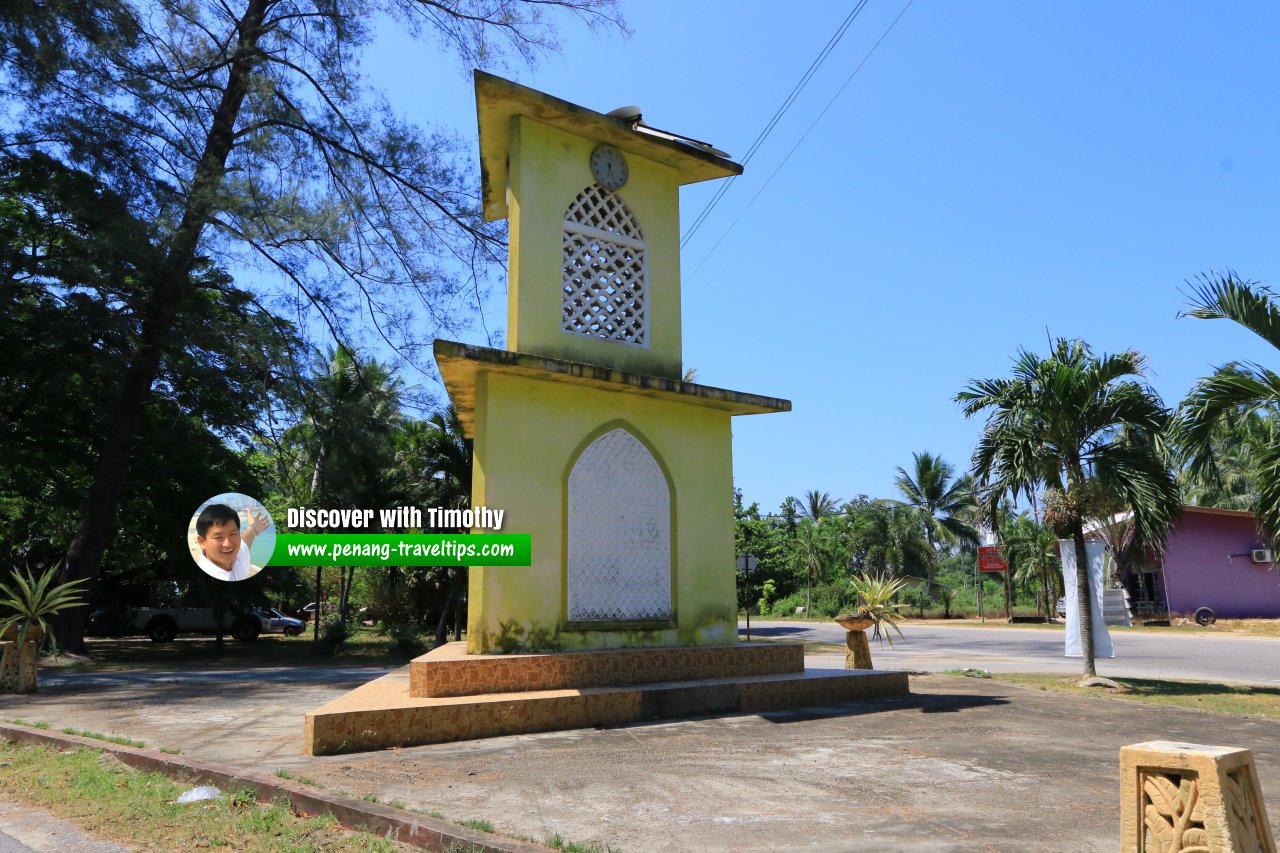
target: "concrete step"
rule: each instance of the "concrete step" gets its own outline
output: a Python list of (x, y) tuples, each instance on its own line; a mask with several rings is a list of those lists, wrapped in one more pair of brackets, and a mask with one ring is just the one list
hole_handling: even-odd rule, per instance
[(424, 699), (515, 692), (571, 689), (801, 672), (804, 668), (803, 645), (796, 643), (741, 643), (723, 646), (665, 647), (496, 655), (467, 655), (465, 643), (455, 642), (439, 647), (411, 662), (410, 695)]
[(909, 694), (906, 672), (807, 669), (800, 672), (650, 683), (635, 685), (499, 693), (458, 697), (415, 697), (410, 694), (410, 672), (407, 667), (362, 686), (306, 715), (304, 749), (314, 756), (493, 737), (516, 734), (584, 728), (701, 715), (827, 706)]

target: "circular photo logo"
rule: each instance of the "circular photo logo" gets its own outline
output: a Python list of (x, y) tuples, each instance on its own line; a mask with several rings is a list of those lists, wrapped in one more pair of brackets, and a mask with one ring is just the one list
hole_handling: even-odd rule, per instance
[(209, 499), (197, 509), (189, 524), (188, 541), (193, 560), (205, 574), (223, 581), (240, 581), (254, 576), (270, 558), (275, 546), (276, 532), (273, 521), (260, 501), (240, 493), (225, 493)]

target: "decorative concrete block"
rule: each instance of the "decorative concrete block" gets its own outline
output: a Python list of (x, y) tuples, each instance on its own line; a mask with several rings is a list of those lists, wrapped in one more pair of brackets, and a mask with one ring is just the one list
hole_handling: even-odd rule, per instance
[(1121, 755), (1121, 853), (1276, 853), (1252, 753), (1249, 749), (1156, 741), (1122, 747)]

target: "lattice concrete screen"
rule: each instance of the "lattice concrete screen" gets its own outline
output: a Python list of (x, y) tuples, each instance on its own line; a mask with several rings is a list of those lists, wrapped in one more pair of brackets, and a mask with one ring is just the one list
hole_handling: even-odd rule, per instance
[(1121, 753), (1121, 850), (1125, 853), (1276, 853), (1251, 750), (1157, 741), (1123, 747)]
[(570, 621), (621, 621), (667, 619), (672, 616), (671, 567), (670, 491), (660, 466), (642, 442), (621, 427), (601, 435), (580, 456), (570, 474), (568, 485), (568, 617)]
[(596, 183), (580, 192), (565, 213), (562, 258), (562, 329), (567, 332), (647, 347), (647, 289), (646, 246), (640, 229), (631, 212), (619, 198)]

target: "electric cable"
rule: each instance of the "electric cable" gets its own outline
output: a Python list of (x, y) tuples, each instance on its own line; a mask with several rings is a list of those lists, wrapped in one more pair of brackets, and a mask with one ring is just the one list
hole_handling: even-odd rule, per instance
[[(745, 166), (750, 160), (794, 102), (812, 77), (822, 65), (869, 0), (859, 0), (850, 14), (846, 17), (758, 136), (740, 162)], [(736, 179), (736, 174), (720, 184), (716, 192), (686, 232), (681, 242), (682, 248), (688, 243)]]
[(752, 198), (716, 242), (689, 276), (685, 278), (685, 283), (688, 284), (755, 202), (799, 147), (853, 79), (870, 58), (915, 1), (909, 0), (906, 5), (864, 57), (818, 115)]

